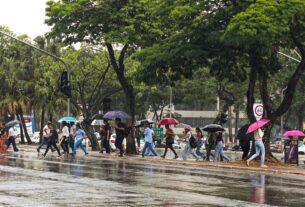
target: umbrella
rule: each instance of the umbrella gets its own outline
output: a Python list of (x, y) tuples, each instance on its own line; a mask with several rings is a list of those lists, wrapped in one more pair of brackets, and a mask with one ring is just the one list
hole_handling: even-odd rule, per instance
[(150, 119), (146, 119), (137, 121), (136, 120), (135, 127), (139, 127), (144, 125), (146, 123), (151, 124), (156, 123)]
[(5, 124), (5, 127), (8, 128), (13, 127), (21, 122), (17, 121), (19, 120), (14, 120), (12, 121), (11, 121)]
[(131, 117), (128, 114), (122, 111), (109, 111), (111, 112), (107, 112), (104, 116), (103, 119), (107, 119), (110, 120), (118, 118), (123, 119), (128, 119)]
[(261, 119), (263, 120), (259, 120), (255, 122), (250, 125), (247, 131), (247, 134), (249, 134), (262, 127), (271, 121), (267, 119)]
[(175, 125), (179, 124), (179, 121), (173, 118), (163, 118), (165, 119), (161, 119), (158, 124), (159, 125)]
[(213, 132), (221, 131), (225, 131), (225, 130), (221, 125), (215, 124), (209, 124), (205, 126), (201, 129), (204, 131)]
[(77, 123), (78, 122), (76, 118), (72, 117), (62, 117), (59, 121), (58, 119), (58, 123), (62, 123), (64, 121), (68, 123), (75, 122), (73, 123)]
[(283, 136), (287, 136), (287, 137), (291, 136), (294, 137), (292, 136), (299, 137), (305, 137), (305, 135), (302, 131), (296, 130), (291, 130), (293, 131), (288, 131), (283, 134)]
[(175, 126), (178, 128), (191, 129), (192, 127), (190, 125), (182, 123), (179, 123), (179, 124)]
[(100, 120), (96, 119), (92, 121), (91, 126), (100, 126), (105, 125), (103, 120)]

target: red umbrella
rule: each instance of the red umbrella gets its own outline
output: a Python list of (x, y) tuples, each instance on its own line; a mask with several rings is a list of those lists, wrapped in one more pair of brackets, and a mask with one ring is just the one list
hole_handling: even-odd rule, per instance
[(158, 124), (159, 125), (175, 125), (179, 124), (179, 121), (173, 118), (165, 118), (161, 120), (160, 120)]
[(270, 120), (264, 119), (257, 121), (251, 124), (248, 129), (246, 134), (249, 134), (262, 127), (265, 125), (270, 122)]

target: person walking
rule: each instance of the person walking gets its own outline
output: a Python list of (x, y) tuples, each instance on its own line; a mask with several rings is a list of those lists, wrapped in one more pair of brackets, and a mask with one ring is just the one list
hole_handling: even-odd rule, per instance
[(205, 143), (206, 155), (206, 161), (210, 161), (210, 155), (214, 156), (213, 155), (212, 153), (211, 155), (211, 152), (214, 146), (214, 136), (215, 136), (214, 132), (208, 132), (208, 135)]
[(101, 139), (101, 153), (103, 153), (103, 149), (105, 149), (107, 154), (110, 154), (111, 150), (110, 151), (110, 146), (109, 142), (111, 134), (111, 127), (109, 123), (108, 124), (108, 120), (104, 120), (104, 124), (101, 128), (101, 133), (100, 131)]
[[(52, 125), (52, 124), (49, 120), (45, 126), (44, 125), (43, 132), (43, 137), (42, 141), (38, 147), (37, 150), (38, 153), (40, 153), (40, 149), (44, 146), (42, 145), (47, 145), (48, 143), (48, 139), (50, 136), (50, 125)], [(51, 151), (54, 152), (54, 150), (51, 145)]]
[(120, 152), (119, 157), (123, 157), (124, 156), (124, 152), (123, 143), (125, 137), (126, 125), (122, 123), (121, 119), (120, 118), (116, 118), (115, 121), (115, 127), (116, 137), (115, 144), (116, 148), (118, 148)]
[(186, 144), (184, 148), (182, 156), (183, 160), (187, 160), (190, 153), (191, 154), (192, 154), (196, 160), (199, 160), (200, 158), (195, 152), (197, 145), (195, 137), (192, 135), (191, 130), (190, 128), (185, 128), (184, 141), (185, 139)]
[(12, 144), (14, 152), (18, 152), (19, 151), (17, 147), (16, 146), (15, 137), (16, 139), (16, 134), (13, 128), (14, 127), (10, 127), (8, 132), (8, 136), (7, 147), (8, 149), (11, 144)]
[(141, 146), (141, 139), (143, 134), (140, 129), (140, 126), (136, 126), (135, 129), (135, 134), (137, 146), (137, 150), (139, 153)]
[(175, 156), (174, 159), (177, 159), (178, 157), (177, 153), (176, 152), (173, 147), (175, 134), (173, 130), (168, 126), (170, 125), (165, 125), (166, 132), (165, 135), (166, 145), (165, 150), (163, 156), (160, 157), (165, 158), (167, 153), (168, 149), (171, 149)]
[(264, 136), (264, 131), (260, 128), (254, 131), (255, 146), (256, 153), (253, 155), (246, 161), (248, 167), (249, 165), (250, 167), (250, 162), (254, 159), (258, 157), (260, 154), (261, 152), (261, 159), (260, 166), (263, 167), (268, 167), (264, 164), (265, 160), (265, 148), (264, 144), (262, 140)]
[(60, 144), (64, 152), (64, 154), (68, 155), (69, 153), (69, 146), (68, 141), (70, 134), (68, 125), (66, 121), (63, 121), (62, 124), (62, 135), (61, 144)]
[(199, 127), (197, 127), (196, 130), (196, 137), (197, 143), (196, 152), (195, 152), (196, 154), (204, 159), (205, 159), (204, 153), (201, 152), (201, 149), (204, 143), (204, 138), (203, 133)]
[(253, 139), (253, 133), (247, 134), (246, 133), (249, 127), (249, 124), (247, 124), (243, 126), (239, 129), (236, 139), (237, 139), (239, 140), (239, 144), (243, 152), (242, 159), (242, 160), (246, 160), (248, 157), (250, 150), (251, 142)]
[(229, 161), (231, 160), (224, 154), (223, 146), (224, 148), (223, 143), (223, 136), (222, 132), (216, 132), (216, 146), (214, 156), (214, 162), (217, 162), (218, 161), (219, 153), (223, 159)]
[(49, 137), (47, 137), (47, 147), (43, 156), (43, 157), (47, 157), (46, 156), (48, 152), (51, 147), (51, 146), (55, 148), (54, 149), (58, 152), (58, 157), (59, 159), (61, 155), (60, 152), (60, 151), (56, 144), (56, 143), (58, 140), (58, 134), (52, 123), (48, 123), (48, 127), (50, 131), (49, 132)]
[(88, 155), (88, 151), (87, 150), (83, 145), (83, 139), (85, 139), (86, 135), (84, 130), (81, 127), (80, 123), (77, 123), (76, 126), (75, 138), (75, 142), (73, 150), (74, 151), (70, 154), (73, 156), (75, 155), (78, 148), (79, 147), (84, 151), (85, 155)]
[(153, 147), (153, 134), (152, 130), (149, 126), (149, 123), (148, 122), (144, 124), (144, 128), (145, 128), (144, 134), (145, 138), (144, 137), (145, 142), (144, 149), (143, 147), (142, 154), (143, 159), (147, 148), (153, 155), (154, 156), (158, 156), (156, 152)]

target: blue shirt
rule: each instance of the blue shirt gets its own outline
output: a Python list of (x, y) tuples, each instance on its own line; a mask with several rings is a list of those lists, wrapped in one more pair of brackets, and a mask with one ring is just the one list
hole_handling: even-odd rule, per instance
[(86, 135), (83, 129), (78, 129), (75, 134), (75, 138), (76, 140), (83, 139)]
[(152, 143), (152, 133), (151, 129), (147, 127), (145, 130), (144, 134), (145, 136), (145, 142)]

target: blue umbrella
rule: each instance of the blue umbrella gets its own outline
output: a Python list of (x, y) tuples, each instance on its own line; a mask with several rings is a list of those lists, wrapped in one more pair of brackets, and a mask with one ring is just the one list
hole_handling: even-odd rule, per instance
[(127, 113), (120, 111), (109, 111), (111, 112), (107, 112), (104, 116), (104, 117), (102, 118), (107, 119), (109, 120), (118, 118), (123, 119), (129, 119), (130, 117)]
[(59, 120), (57, 121), (60, 123), (62, 123), (64, 121), (68, 123), (75, 122), (73, 123), (78, 123), (77, 119), (73, 117), (63, 117)]

